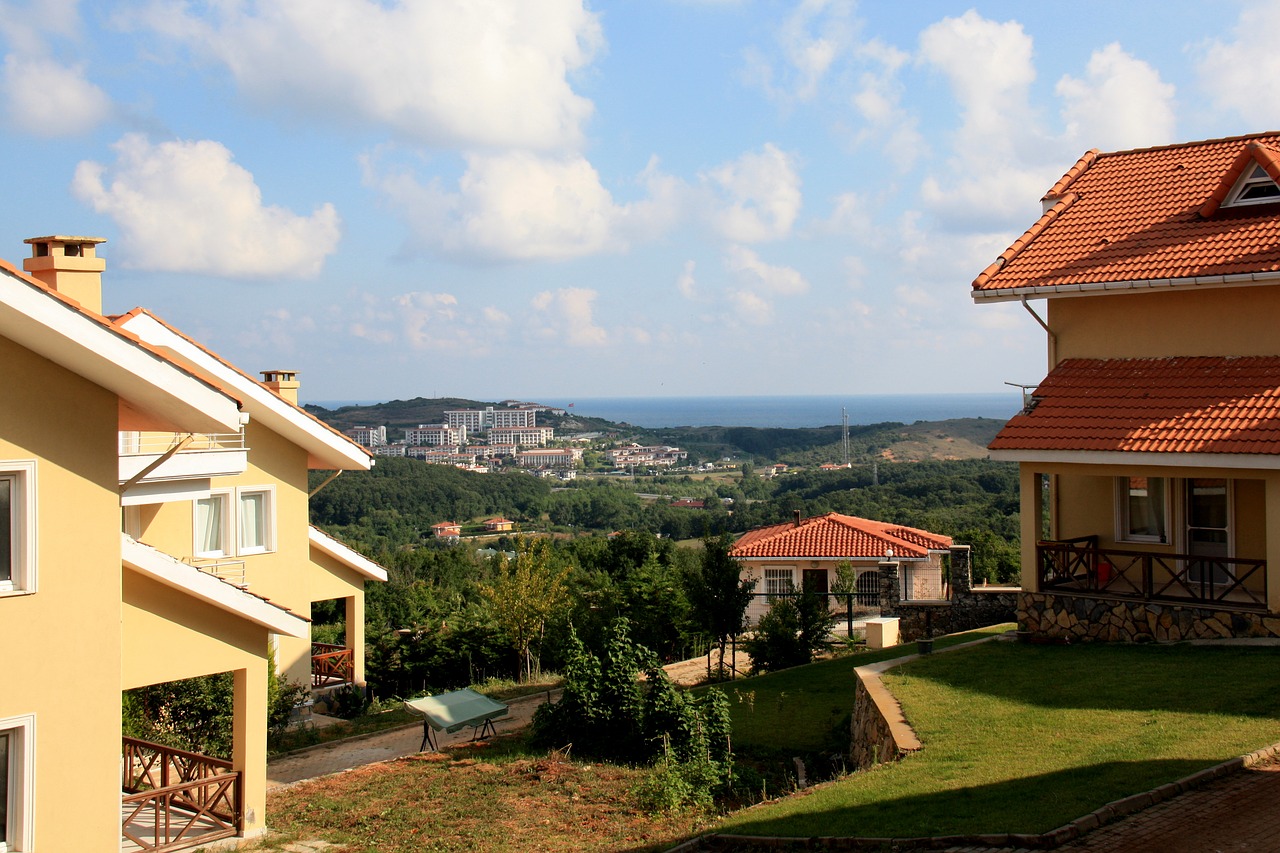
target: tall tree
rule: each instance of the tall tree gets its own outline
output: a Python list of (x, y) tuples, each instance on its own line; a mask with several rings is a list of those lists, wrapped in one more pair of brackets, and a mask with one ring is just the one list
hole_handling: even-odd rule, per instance
[(479, 584), (480, 591), (490, 605), (494, 620), (509, 636), (523, 663), (525, 677), (529, 678), (540, 665), (535, 666), (533, 646), (543, 638), (548, 621), (566, 611), (569, 603), (569, 568), (558, 564), (548, 540), (523, 537), (517, 543), (516, 556), (511, 560), (499, 555), (499, 564), (490, 583)]
[(746, 612), (756, 582), (740, 578), (741, 567), (729, 554), (734, 539), (726, 532), (718, 536), (705, 538), (701, 566), (688, 577), (688, 596), (692, 621), (717, 643), (719, 654), (719, 670), (723, 672), (726, 647), (729, 639), (742, 631)]

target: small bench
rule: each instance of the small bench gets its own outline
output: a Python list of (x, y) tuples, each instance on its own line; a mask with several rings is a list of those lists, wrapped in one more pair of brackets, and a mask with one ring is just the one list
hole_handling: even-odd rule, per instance
[(469, 725), (473, 730), (472, 742), (496, 733), (492, 720), (508, 715), (508, 706), (467, 688), (446, 693), (405, 701), (404, 706), (407, 711), (424, 717), (424, 735), (420, 751), (430, 744), (434, 751), (439, 751), (431, 731), (454, 733)]

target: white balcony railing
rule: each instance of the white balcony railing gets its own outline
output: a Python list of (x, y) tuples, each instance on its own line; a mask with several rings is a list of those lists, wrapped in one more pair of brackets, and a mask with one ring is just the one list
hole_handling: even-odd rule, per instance
[(216, 558), (186, 558), (184, 561), (201, 571), (219, 578), (241, 589), (246, 589), (248, 585), (246, 574), (246, 565), (244, 560), (239, 560)]
[(205, 434), (134, 432), (119, 432), (119, 455), (124, 456), (139, 456), (162, 455), (182, 443), (184, 439), (191, 439), (177, 452), (184, 453), (235, 450), (245, 450), (244, 432), (228, 434)]
[(149, 432), (119, 432), (119, 478), (126, 501), (146, 502), (156, 497), (174, 499), (178, 493), (165, 492), (166, 484), (186, 484), (191, 487), (204, 481), (203, 488), (207, 491), (209, 477), (235, 476), (247, 470), (247, 449), (243, 433), (223, 434), (200, 434)]

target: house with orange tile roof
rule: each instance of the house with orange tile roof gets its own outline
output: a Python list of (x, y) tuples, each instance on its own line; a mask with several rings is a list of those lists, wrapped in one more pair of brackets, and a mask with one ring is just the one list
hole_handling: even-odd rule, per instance
[[(221, 483), (257, 475), (256, 468), (300, 461), (304, 497), (306, 446), (281, 451), (267, 432), (249, 433), (257, 447), (246, 444), (246, 427), (259, 409), (240, 386), (206, 374), (126, 324), (102, 315), (100, 238), (58, 235), (34, 238), (22, 271), (0, 260), (0, 380), (7, 404), (0, 409), (0, 592), (0, 642), (6, 650), (5, 687), (0, 693), (0, 850), (95, 850), (176, 849), (225, 837), (257, 834), (265, 828), (266, 728), (269, 665), (275, 644), (309, 644), (307, 613), (266, 597), (268, 586), (189, 560), (201, 505)], [(121, 690), (219, 673), (231, 675), (231, 755), (205, 757), (122, 736)], [(334, 541), (314, 542), (306, 532), (305, 511), (267, 526), (262, 490), (237, 508), (292, 561), (307, 561), (309, 547), (328, 551), (322, 559), (344, 564), (357, 558)], [(185, 526), (185, 538), (153, 526), (162, 514)], [(278, 486), (279, 507), (294, 506)]]
[(1280, 315), (1280, 134), (1271, 133), (1127, 151), (1086, 153), (1044, 196), (1042, 216), (971, 284), (975, 303), (1018, 301), (1047, 333), (1047, 373), (990, 446), (993, 458), (1018, 461), (1021, 473), (1022, 581), (1017, 620), (1027, 632), (1055, 637), (1132, 641), (1231, 636), (1280, 636), (1280, 332), (1273, 318)]
[(433, 537), (448, 541), (459, 541), (461, 534), (461, 525), (454, 522), (441, 522), (432, 526)]
[(506, 532), (514, 530), (514, 522), (506, 518), (498, 517), (489, 519), (484, 522), (484, 527), (487, 532)]
[[(903, 600), (932, 601), (944, 599), (942, 556), (952, 549), (952, 538), (901, 525), (833, 513), (801, 519), (798, 511), (793, 521), (752, 529), (743, 534), (730, 549), (730, 556), (741, 563), (741, 579), (754, 581), (757, 597), (799, 591), (828, 593), (835, 581), (837, 565), (847, 561), (857, 571), (856, 588), (861, 606), (880, 607), (880, 563), (897, 562)], [(758, 598), (747, 615), (751, 622), (767, 607), (767, 598)]]

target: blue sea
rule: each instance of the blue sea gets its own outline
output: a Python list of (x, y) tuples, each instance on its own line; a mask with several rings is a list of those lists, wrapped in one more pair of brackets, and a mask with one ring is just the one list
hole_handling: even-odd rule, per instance
[(841, 424), (841, 408), (847, 409), (850, 425), (890, 422), (910, 423), (958, 418), (982, 417), (1007, 420), (1021, 407), (1021, 398), (1016, 389), (1005, 393), (903, 395), (688, 397), (549, 398), (536, 400), (546, 405), (568, 409), (576, 414), (652, 428), (683, 426), (734, 426), (800, 428)]
[[(726, 426), (806, 428), (841, 424), (841, 408), (847, 409), (850, 424), (859, 425), (889, 422), (906, 423), (980, 417), (1007, 420), (1021, 407), (1021, 398), (1016, 390), (1001, 393), (814, 396), (628, 397), (518, 398), (586, 416), (651, 428), (686, 426)], [(314, 401), (330, 410), (349, 405), (368, 405), (384, 401), (364, 400)]]

